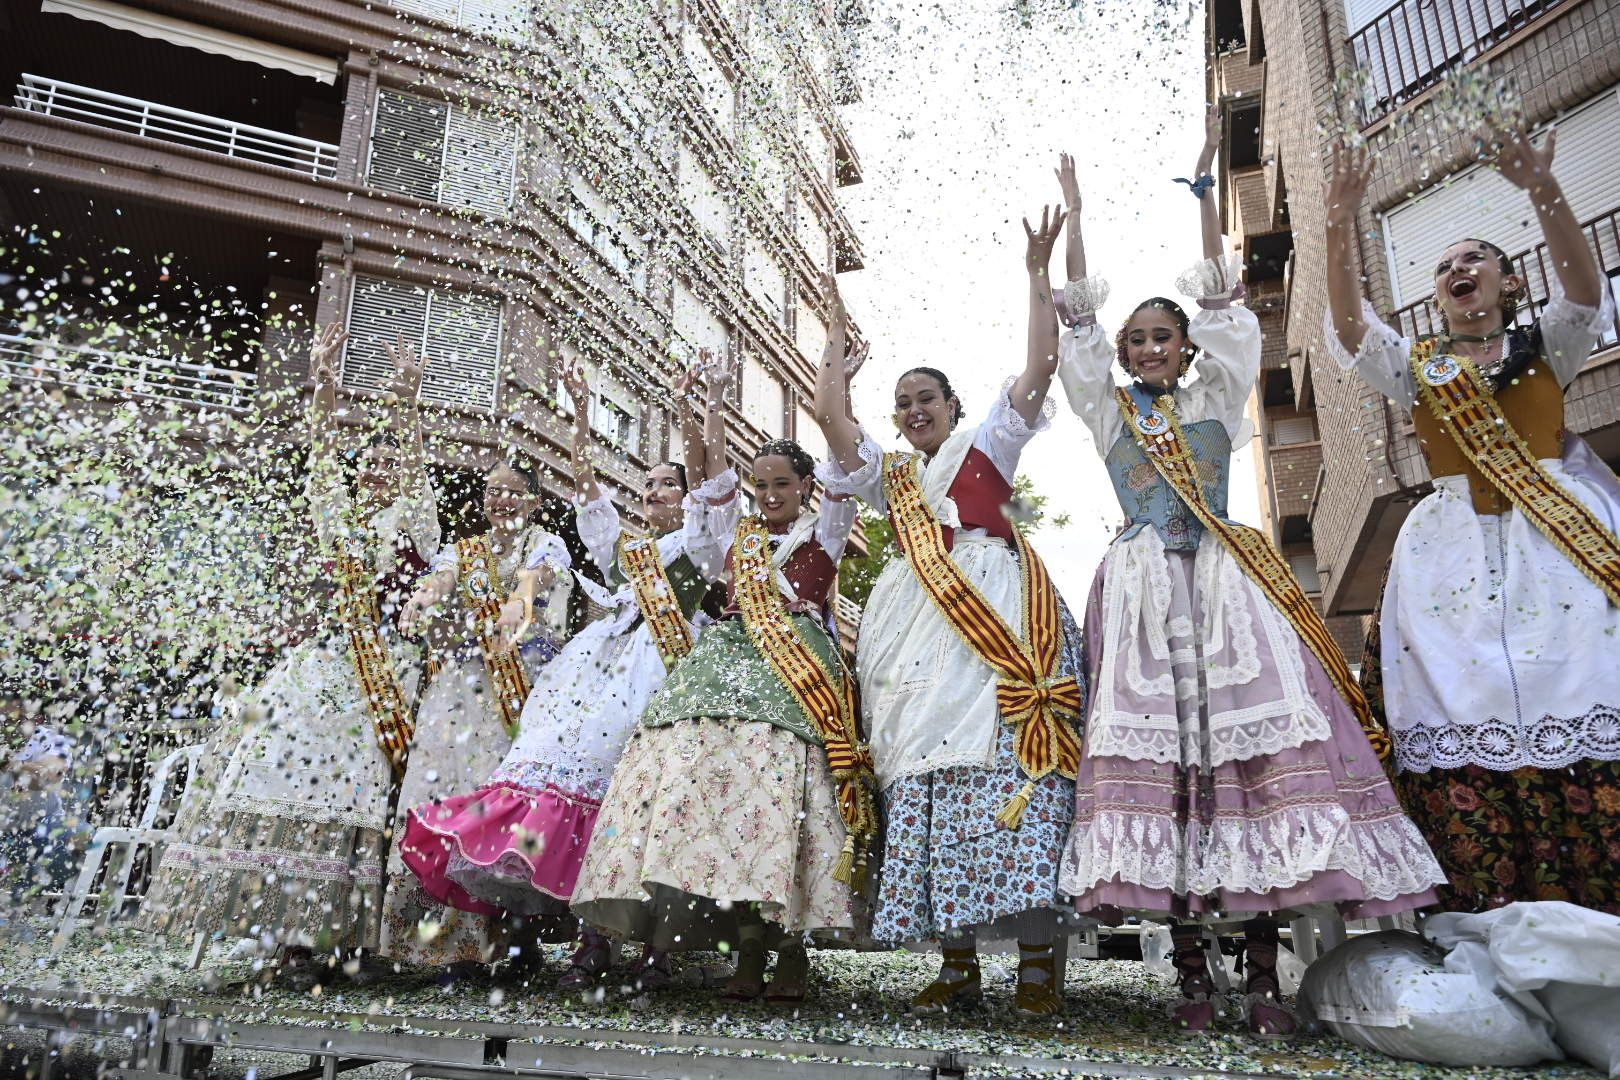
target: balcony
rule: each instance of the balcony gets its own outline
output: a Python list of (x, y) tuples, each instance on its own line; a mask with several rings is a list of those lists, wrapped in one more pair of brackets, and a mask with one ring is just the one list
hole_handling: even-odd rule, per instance
[(199, 149), (247, 161), (287, 169), (317, 178), (335, 177), (338, 149), (335, 145), (50, 78), (23, 73), (13, 102), (19, 110), (81, 122), (145, 138)]
[(1569, 0), (1399, 0), (1348, 38), (1353, 64), (1367, 75), (1360, 108), (1362, 126), (1367, 127), (1441, 81), (1451, 67), (1473, 61), (1501, 42)]
[(251, 371), (235, 371), (177, 360), (170, 357), (139, 355), (68, 344), (25, 335), (0, 334), (0, 379), (57, 386), (86, 396), (160, 402), (241, 413), (250, 409), (257, 386), (257, 375)]
[[(1582, 227), (1589, 245), (1597, 257), (1600, 274), (1606, 278), (1617, 309), (1620, 309), (1620, 206), (1584, 223)], [(1514, 254), (1511, 260), (1516, 270), (1527, 282), (1531, 299), (1527, 309), (1520, 307), (1520, 321), (1525, 322), (1540, 315), (1550, 295), (1550, 284), (1556, 271), (1544, 242), (1531, 249)], [(1410, 338), (1441, 333), (1438, 311), (1429, 296), (1394, 311), (1390, 324), (1402, 335)], [(1594, 353), (1601, 352), (1620, 344), (1620, 314), (1617, 314), (1594, 348)]]

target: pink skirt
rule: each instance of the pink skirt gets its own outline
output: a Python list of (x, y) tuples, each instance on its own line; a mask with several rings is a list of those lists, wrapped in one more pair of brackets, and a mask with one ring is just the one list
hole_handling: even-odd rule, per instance
[(410, 810), (400, 851), (404, 863), (420, 880), (424, 891), (441, 902), (469, 912), (533, 915), (563, 912), (572, 897), (601, 803), (551, 787), (535, 790), (507, 782), (493, 782), (472, 793), (425, 804)]

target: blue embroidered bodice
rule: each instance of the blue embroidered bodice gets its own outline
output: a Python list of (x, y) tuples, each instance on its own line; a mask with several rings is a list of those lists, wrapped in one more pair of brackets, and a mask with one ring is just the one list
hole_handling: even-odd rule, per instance
[[(1197, 517), (1160, 475), (1128, 428), (1111, 447), (1104, 461), (1121, 507), (1130, 523), (1118, 539), (1128, 539), (1149, 525), (1157, 530), (1167, 550), (1196, 551), (1205, 530)], [(1181, 426), (1193, 449), (1206, 503), (1218, 517), (1226, 521), (1231, 441), (1224, 424), (1212, 419)]]

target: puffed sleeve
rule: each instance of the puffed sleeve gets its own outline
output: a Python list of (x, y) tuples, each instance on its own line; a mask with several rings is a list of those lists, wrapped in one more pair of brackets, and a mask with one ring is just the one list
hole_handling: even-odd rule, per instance
[(622, 529), (621, 517), (609, 497), (605, 494), (576, 508), (576, 529), (589, 555), (604, 573), (611, 573), (615, 565), (616, 555), (615, 551)]
[(1013, 407), (1010, 395), (1016, 380), (1010, 377), (978, 428), (973, 445), (986, 455), (1006, 480), (1010, 483), (1016, 475), (1022, 451), (1035, 434), (1050, 427), (1057, 406), (1049, 394), (1043, 402), (1042, 408), (1035, 423), (1031, 424)]
[(858, 515), (859, 502), (852, 496), (829, 496), (824, 493), (820, 506), (815, 532), (816, 541), (836, 564), (841, 558)]
[(886, 502), (883, 492), (882, 473), (883, 449), (862, 427), (857, 452), (863, 464), (852, 472), (846, 471), (838, 460), (831, 456), (816, 465), (815, 475), (825, 491), (832, 496), (852, 496), (866, 502), (880, 512), (886, 512)]
[(1112, 369), (1116, 361), (1116, 350), (1102, 329), (1094, 323), (1065, 332), (1060, 339), (1058, 377), (1072, 411), (1077, 415), (1090, 433), (1099, 456), (1105, 456), (1122, 430), (1122, 421), (1114, 403)]
[(400, 527), (406, 534), (418, 555), (424, 560), (428, 559), (440, 549), (441, 535), (434, 489), (424, 473), (408, 481), (402, 500), (402, 512), (399, 522)]
[(713, 581), (719, 577), (741, 514), (741, 500), (737, 494), (739, 479), (734, 469), (728, 468), (719, 475), (706, 480), (688, 493), (684, 504), (683, 547), (701, 573)]
[(1355, 371), (1375, 390), (1404, 407), (1411, 408), (1417, 400), (1416, 387), (1410, 368), (1411, 342), (1381, 320), (1368, 302), (1362, 301), (1362, 313), (1365, 335), (1354, 357), (1343, 347), (1330, 309), (1324, 312), (1324, 343), (1329, 354), (1344, 372)]
[(1605, 287), (1599, 305), (1593, 306), (1575, 304), (1567, 299), (1559, 282), (1555, 277), (1551, 283), (1550, 298), (1537, 324), (1541, 333), (1543, 353), (1563, 386), (1567, 387), (1584, 366), (1594, 348), (1606, 330), (1612, 327), (1615, 319), (1613, 298)]
[(312, 451), (304, 492), (308, 505), (312, 525), (323, 550), (329, 552), (334, 550), (346, 539), (351, 519), (351, 501), (341, 472), (334, 462), (320, 460)]
[(571, 557), (562, 539), (556, 535), (543, 529), (534, 529), (529, 532), (525, 569), (536, 570), (543, 566), (549, 566), (560, 576), (565, 575), (572, 567)]

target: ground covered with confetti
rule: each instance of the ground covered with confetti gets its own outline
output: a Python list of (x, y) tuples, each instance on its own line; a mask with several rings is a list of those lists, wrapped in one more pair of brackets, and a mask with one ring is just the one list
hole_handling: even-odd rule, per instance
[[(577, 1029), (584, 1045), (656, 1045), (658, 1036), (684, 1044), (743, 1039), (826, 1046), (830, 1055), (859, 1061), (863, 1047), (976, 1054), (970, 1075), (1403, 1077), (1463, 1078), (1594, 1077), (1597, 1073), (1572, 1064), (1549, 1064), (1536, 1070), (1440, 1068), (1402, 1062), (1359, 1049), (1328, 1034), (1308, 1034), (1286, 1042), (1253, 1039), (1238, 1027), (1236, 996), (1230, 1001), (1232, 1016), (1218, 1033), (1190, 1036), (1176, 1032), (1166, 1012), (1175, 988), (1133, 960), (1070, 960), (1063, 1018), (1037, 1024), (1012, 1014), (1012, 964), (1006, 960), (986, 965), (987, 1001), (980, 1009), (940, 1018), (911, 1017), (903, 1005), (933, 974), (937, 958), (911, 953), (815, 952), (809, 1000), (796, 1007), (728, 1002), (712, 988), (722, 964), (712, 953), (686, 958), (677, 985), (656, 995), (634, 995), (612, 984), (592, 995), (564, 994), (553, 988), (567, 955), (561, 946), (546, 948), (543, 962), (522, 972), (505, 963), (447, 986), (426, 971), (367, 971), (364, 986), (340, 975), (329, 984), (304, 993), (260, 981), (250, 959), (231, 959), (217, 947), (198, 972), (187, 968), (183, 949), (117, 929), (100, 939), (81, 932), (61, 959), (48, 958), (48, 935), (0, 943), (0, 1009), (8, 1014), (5, 1063), (16, 1068), (40, 1053), (41, 1043), (17, 1032), (9, 1010), (26, 1001), (101, 994), (171, 999), (183, 1010), (242, 1022), (453, 1033), (458, 1023), (544, 1026), (547, 1041), (567, 1041), (556, 1029)], [(115, 1045), (82, 1037), (59, 1055), (70, 1073), (119, 1054)], [(255, 1076), (253, 1055), (223, 1053), (215, 1059), (212, 1076)]]

